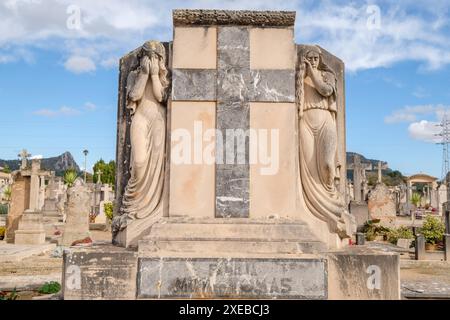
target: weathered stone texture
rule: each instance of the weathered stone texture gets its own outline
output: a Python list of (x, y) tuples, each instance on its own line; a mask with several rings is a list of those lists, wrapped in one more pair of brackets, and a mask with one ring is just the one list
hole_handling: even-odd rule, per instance
[(20, 219), (24, 211), (29, 208), (29, 203), (30, 181), (29, 177), (24, 177), (20, 174), (17, 174), (14, 182), (11, 187), (12, 194), (11, 195), (11, 202), (9, 212), (7, 216), (5, 238), (8, 243), (14, 243), (15, 232), (18, 228)]
[(363, 202), (351, 201), (350, 204), (350, 213), (355, 217), (358, 231), (361, 231), (364, 225), (370, 218), (367, 203)]
[(251, 97), (251, 101), (266, 102), (295, 102), (295, 70), (251, 70), (251, 83), (253, 87)]
[(390, 191), (387, 186), (382, 183), (378, 183), (375, 188), (371, 192), (369, 196), (368, 205), (369, 214), (371, 219), (380, 219), (382, 224), (388, 226), (395, 226), (396, 212), (396, 205), (394, 197)]
[(29, 211), (27, 210), (21, 216), (18, 228), (15, 232), (14, 244), (21, 245), (40, 245), (45, 244), (46, 237), (42, 219), (43, 218), (42, 213)]
[(348, 247), (344, 250), (327, 254), (328, 266), (329, 299), (334, 300), (396, 300), (400, 299), (400, 259), (398, 254), (388, 253), (374, 250), (364, 246)]
[(312, 299), (327, 299), (327, 276), (326, 261), (319, 259), (249, 259), (179, 258), (141, 258), (139, 262), (138, 289), (138, 298), (154, 298), (158, 299), (165, 298), (251, 298)]
[[(126, 109), (127, 99), (127, 83), (128, 77), (131, 71), (136, 69), (139, 66), (138, 55), (141, 49), (140, 47), (122, 58), (120, 61), (119, 88), (118, 101), (117, 124), (116, 162), (115, 201), (114, 223), (121, 225), (126, 219), (122, 216), (118, 210), (122, 207), (122, 202), (124, 191), (130, 177), (131, 149), (130, 135), (131, 117), (130, 111)], [(136, 243), (136, 239), (147, 232), (150, 226), (140, 222), (136, 226), (133, 230), (125, 231), (121, 232), (117, 231), (113, 233), (113, 242), (127, 247), (131, 244)], [(164, 42), (163, 44), (165, 48), (168, 73), (168, 79), (171, 79), (171, 71), (172, 43)], [(166, 141), (168, 145), (170, 142), (170, 136), (168, 132)], [(168, 184), (168, 171), (166, 171), (166, 181)], [(166, 96), (171, 97), (170, 89)], [(166, 123), (170, 123), (169, 118)], [(164, 203), (168, 202), (164, 199)]]
[(202, 69), (204, 70), (194, 69), (173, 69), (173, 87), (172, 100), (175, 101), (179, 100), (186, 101), (212, 101), (216, 100), (216, 83), (217, 79), (216, 70)]
[[(244, 133), (250, 128), (249, 106), (250, 74), (249, 65), (245, 65), (249, 52), (249, 39), (248, 28), (223, 27), (218, 30), (218, 61), (230, 60), (234, 65), (219, 63), (218, 70), (217, 105), (217, 117), (216, 128), (222, 131), (223, 137), (227, 137), (227, 131), (239, 134), (235, 129), (240, 129), (240, 138), (229, 138), (223, 139), (230, 145), (220, 145), (216, 147), (217, 152), (223, 149), (223, 164), (216, 164), (216, 208), (215, 213), (216, 217), (249, 217), (249, 143)], [(227, 153), (234, 153), (233, 161), (226, 161), (232, 159)], [(237, 57), (243, 52), (243, 61)], [(239, 148), (239, 140), (241, 140), (241, 148)], [(238, 155), (238, 150), (244, 154)], [(232, 147), (230, 143), (235, 143)]]
[(233, 67), (236, 68), (248, 68), (250, 64), (250, 49), (248, 28), (243, 27), (218, 27), (218, 41), (217, 45), (218, 57), (218, 68), (221, 69)]
[(72, 248), (64, 251), (63, 262), (63, 279), (62, 288), (63, 296), (65, 300), (131, 300), (136, 298), (137, 253), (120, 248), (116, 248), (111, 246), (100, 246), (89, 248)]
[(64, 246), (70, 246), (74, 241), (83, 239), (89, 237), (89, 223), (90, 201), (90, 192), (87, 186), (83, 184), (80, 180), (77, 180), (74, 186), (69, 188), (67, 192), (66, 215), (66, 224), (65, 226), (61, 244)]
[(238, 11), (224, 10), (182, 10), (173, 10), (173, 22), (175, 26), (190, 25), (239, 25), (268, 26), (293, 26), (295, 22), (296, 11), (254, 11), (242, 10)]

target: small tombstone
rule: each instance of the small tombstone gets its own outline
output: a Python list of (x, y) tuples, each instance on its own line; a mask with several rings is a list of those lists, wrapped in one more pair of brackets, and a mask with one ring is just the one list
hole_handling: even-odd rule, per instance
[(68, 188), (67, 193), (67, 200), (65, 208), (66, 220), (65, 230), (62, 237), (62, 246), (70, 246), (77, 241), (90, 238), (89, 229), (90, 194), (89, 189), (79, 177), (72, 187)]
[(396, 217), (396, 205), (395, 200), (392, 194), (386, 185), (382, 183), (378, 183), (375, 188), (371, 193), (369, 197), (368, 206), (370, 217), (372, 219), (380, 219), (382, 224), (388, 226), (394, 226)]
[(397, 244), (397, 246), (405, 249), (409, 249), (411, 245), (412, 240), (410, 239), (398, 239)]
[(14, 243), (15, 237), (15, 232), (18, 228), (20, 219), (24, 211), (29, 208), (29, 195), (27, 191), (30, 189), (30, 178), (23, 176), (20, 172), (16, 172), (14, 179), (14, 182), (11, 187), (12, 192), (9, 212), (7, 216), (6, 229), (6, 239), (8, 243)]
[(42, 213), (31, 210), (25, 210), (25, 212), (23, 213), (19, 222), (18, 228), (15, 232), (14, 244), (21, 245), (38, 245), (45, 244), (45, 232), (44, 227), (42, 221)]

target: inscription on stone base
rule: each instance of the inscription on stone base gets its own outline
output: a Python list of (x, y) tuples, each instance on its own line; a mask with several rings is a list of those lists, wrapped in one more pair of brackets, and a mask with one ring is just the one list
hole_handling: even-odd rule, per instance
[(322, 259), (270, 259), (266, 258), (254, 259), (242, 259), (234, 258), (230, 259), (216, 258), (140, 258), (139, 262), (138, 287), (138, 298), (162, 299), (167, 298), (189, 298), (194, 299), (217, 298), (243, 298), (290, 299), (327, 299), (327, 272), (326, 261)]

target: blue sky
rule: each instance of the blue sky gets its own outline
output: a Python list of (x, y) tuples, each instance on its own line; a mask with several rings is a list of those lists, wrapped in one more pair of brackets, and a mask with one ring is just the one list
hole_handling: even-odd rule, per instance
[(405, 174), (424, 172), (440, 177), (442, 151), (434, 135), (438, 129), (435, 125), (450, 107), (450, 3), (445, 0), (428, 1), (421, 4), (409, 0), (391, 1), (281, 1), (275, 0), (233, 1), (146, 1), (29, 0), (4, 0), (0, 5), (0, 107), (2, 111), (0, 154), (1, 159), (14, 159), (23, 147), (34, 155), (55, 156), (69, 150), (81, 166), (84, 162), (83, 149), (89, 149), (88, 169), (100, 158), (110, 160), (115, 158), (118, 58), (149, 39), (172, 40), (171, 10), (175, 8), (210, 8), (266, 10), (270, 9), (297, 10), (296, 43), (316, 43), (343, 59), (346, 65), (347, 150), (361, 153), (367, 157), (387, 161), (392, 168), (401, 170)]

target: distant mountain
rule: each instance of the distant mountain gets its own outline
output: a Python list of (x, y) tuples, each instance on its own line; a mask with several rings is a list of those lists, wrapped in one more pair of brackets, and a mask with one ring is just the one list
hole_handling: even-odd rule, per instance
[[(355, 155), (359, 155), (361, 159), (361, 163), (368, 163), (372, 164), (373, 170), (377, 170), (378, 168), (378, 164), (380, 160), (372, 159), (368, 159), (363, 156), (363, 155), (353, 152), (347, 152), (346, 159), (347, 165), (352, 164), (353, 164), (354, 157)], [(388, 163), (384, 161), (380, 161), (382, 162), (382, 165), (387, 165)]]
[[(356, 155), (360, 155), (361, 163), (366, 164), (372, 164), (372, 170), (367, 170), (366, 175), (369, 185), (375, 184), (378, 178), (378, 164), (380, 160), (383, 166), (387, 167), (387, 169), (382, 169), (383, 182), (389, 186), (393, 186), (398, 185), (405, 182), (406, 177), (404, 177), (402, 173), (396, 170), (393, 170), (387, 166), (389, 164), (386, 162), (381, 160), (371, 159), (367, 159), (362, 155), (357, 153), (351, 152), (347, 152), (346, 159), (347, 163), (347, 167), (351, 164), (353, 164), (355, 154)], [(353, 181), (353, 170), (347, 169), (347, 179)]]
[[(41, 159), (41, 168), (50, 171), (55, 171), (56, 176), (62, 176), (66, 170), (72, 168), (79, 172), (80, 172), (80, 169), (70, 152), (66, 152), (56, 157), (46, 158)], [(20, 169), (21, 160), (0, 160), (0, 167), (8, 166), (12, 171)]]

